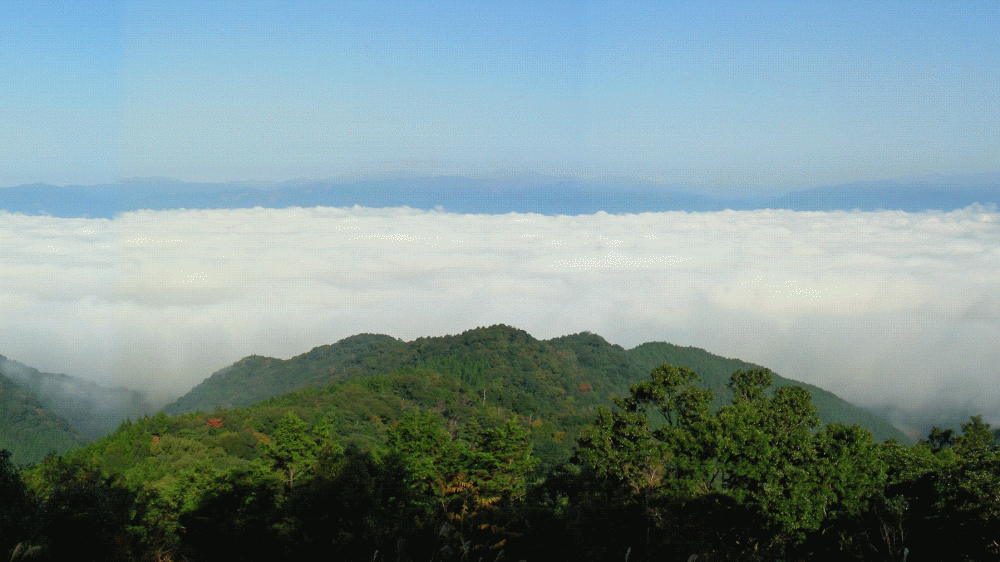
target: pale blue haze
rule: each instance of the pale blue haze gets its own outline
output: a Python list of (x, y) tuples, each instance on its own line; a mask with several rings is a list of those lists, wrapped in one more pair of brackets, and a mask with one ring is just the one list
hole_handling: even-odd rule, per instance
[(186, 181), (283, 180), (297, 178), (350, 180), (405, 175), (459, 174), (478, 178), (531, 173), (584, 179), (628, 178), (714, 194), (780, 192), (841, 183), (938, 174), (974, 174), (1000, 171), (997, 131), (1000, 127), (1000, 5), (995, 2), (763, 2), (143, 2), (57, 2), (6, 0), (0, 18), (0, 187), (29, 183), (96, 184), (131, 177), (165, 176)]

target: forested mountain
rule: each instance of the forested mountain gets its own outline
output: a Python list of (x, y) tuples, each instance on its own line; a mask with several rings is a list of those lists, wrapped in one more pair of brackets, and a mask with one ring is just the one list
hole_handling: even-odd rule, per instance
[[(467, 401), (501, 407), (511, 412), (553, 424), (553, 432), (569, 432), (570, 440), (598, 407), (611, 405), (610, 395), (626, 392), (630, 384), (647, 376), (651, 369), (664, 363), (691, 367), (701, 378), (703, 386), (714, 390), (716, 407), (732, 399), (726, 382), (734, 370), (762, 368), (739, 360), (723, 358), (700, 349), (659, 342), (643, 344), (629, 350), (609, 343), (596, 334), (584, 333), (540, 341), (525, 332), (508, 326), (499, 325), (467, 331), (459, 335), (421, 338), (408, 343), (383, 335), (361, 334), (318, 348), (287, 360), (255, 356), (247, 357), (217, 372), (163, 410), (170, 414), (246, 406), (296, 389), (315, 388), (383, 375), (420, 372), (424, 376), (448, 376), (455, 386), (455, 396)], [(776, 387), (795, 384), (808, 388), (825, 423), (859, 424), (880, 440), (892, 438), (904, 443), (910, 441), (904, 434), (880, 418), (835, 396), (826, 390), (775, 376)]]
[[(995, 538), (1000, 530), (1000, 458), (990, 427), (975, 416), (957, 432), (936, 430), (915, 446), (876, 441), (859, 425), (821, 424), (809, 391), (798, 385), (773, 386), (774, 376), (766, 369), (734, 370), (725, 387), (732, 399), (719, 406), (692, 369), (661, 364), (613, 399), (614, 405), (585, 414), (579, 433), (564, 437), (574, 454), (559, 459), (550, 413), (517, 414), (510, 385), (488, 386), (484, 397), (444, 369), (417, 366), (305, 388), (241, 408), (148, 417), (125, 423), (112, 435), (19, 472), (0, 450), (0, 492), (7, 501), (0, 513), (0, 554), (15, 560), (252, 560), (324, 557), (340, 560), (432, 561), (573, 559), (591, 562), (701, 559), (785, 562), (812, 560), (996, 560)], [(471, 333), (483, 351), (545, 349), (521, 331), (498, 326), (452, 337), (452, 345)], [(613, 366), (607, 343), (590, 333), (562, 338), (579, 346), (583, 361), (562, 346), (560, 360)], [(539, 389), (557, 393), (556, 377), (540, 377)], [(509, 366), (537, 365), (539, 358), (519, 364), (513, 354)], [(482, 373), (471, 368), (464, 376), (473, 380)]]
[[(701, 377), (703, 386), (714, 390), (716, 408), (732, 398), (725, 384), (733, 370), (760, 368), (742, 361), (723, 358), (699, 349), (663, 343), (647, 343), (628, 350), (587, 332), (540, 342), (522, 330), (500, 325), (449, 336), (421, 338), (407, 343), (385, 335), (359, 334), (286, 360), (250, 355), (213, 375), (163, 410), (168, 414), (249, 407), (247, 416), (267, 409), (268, 401), (298, 408), (303, 418), (337, 420), (337, 434), (347, 440), (375, 446), (383, 438), (373, 417), (392, 424), (410, 404), (432, 409), (462, 423), (471, 420), (485, 421), (515, 414), (533, 421), (536, 452), (544, 462), (555, 462), (569, 457), (577, 432), (590, 420), (598, 407), (611, 405), (611, 395), (625, 393), (630, 384), (647, 376), (652, 368), (665, 363), (692, 367)], [(33, 462), (50, 452), (60, 452), (111, 433), (125, 419), (135, 420), (154, 411), (138, 392), (120, 388), (108, 388), (71, 376), (46, 373), (0, 356), (0, 374), (5, 375), (4, 412), (0, 421), (6, 428), (0, 446), (14, 452), (16, 462)], [(880, 440), (892, 438), (905, 443), (909, 439), (885, 421), (816, 387), (807, 386), (824, 422), (858, 423)], [(775, 376), (776, 387), (794, 383)]]
[(398, 358), (407, 347), (405, 343), (389, 336), (382, 335), (360, 334), (342, 340), (336, 344), (317, 347), (307, 353), (285, 360), (254, 355), (244, 358), (229, 366), (218, 371), (173, 403), (162, 410), (170, 415), (199, 410), (203, 411), (247, 405), (306, 386), (371, 375), (401, 367), (404, 363)]
[(15, 462), (25, 463), (38, 461), (49, 452), (61, 453), (82, 442), (79, 432), (65, 419), (46, 407), (40, 399), (24, 384), (0, 374), (0, 449), (10, 450)]
[[(958, 431), (936, 429), (914, 447), (878, 439), (855, 423), (871, 423), (864, 414), (825, 391), (778, 378), (766, 369), (692, 348), (652, 342), (627, 350), (589, 332), (540, 341), (521, 330), (501, 325), (405, 343), (387, 336), (358, 335), (287, 360), (251, 356), (209, 378), (186, 398), (194, 403), (241, 402), (247, 405), (127, 420), (112, 434), (19, 471), (0, 450), (0, 491), (6, 502), (0, 513), (0, 555), (15, 560), (245, 560), (310, 558), (319, 553), (334, 560), (456, 561), (570, 559), (588, 561), (685, 559), (766, 561), (999, 559), (994, 538), (1000, 530), (1000, 457), (991, 427), (975, 416)], [(32, 399), (16, 381), (3, 380), (22, 405)]]
[(109, 388), (87, 380), (63, 374), (45, 373), (0, 355), (0, 373), (19, 382), (33, 393), (43, 407), (64, 418), (77, 431), (84, 442), (88, 442), (111, 433), (126, 419), (135, 419), (154, 412), (153, 406), (147, 402), (143, 394), (134, 390), (119, 387)]

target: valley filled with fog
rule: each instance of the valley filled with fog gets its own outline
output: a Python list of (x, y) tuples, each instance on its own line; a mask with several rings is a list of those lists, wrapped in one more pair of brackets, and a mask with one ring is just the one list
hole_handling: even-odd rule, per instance
[(122, 214), (113, 219), (73, 219), (0, 213), (1, 311), (6, 321), (0, 340), (4, 355), (41, 369), (139, 389), (162, 403), (183, 393), (215, 371), (251, 353), (286, 358), (357, 333), (383, 333), (406, 340), (499, 323), (514, 325), (542, 339), (589, 330), (627, 348), (648, 341), (666, 341), (764, 365), (787, 377), (822, 386), (860, 405), (891, 404), (903, 410), (969, 407), (994, 422), (1000, 419), (996, 366), (1000, 361), (1000, 216), (994, 209), (975, 206), (951, 212), (798, 212), (777, 210), (560, 216), (530, 214), (466, 215), (401, 208), (341, 208), (143, 211)]

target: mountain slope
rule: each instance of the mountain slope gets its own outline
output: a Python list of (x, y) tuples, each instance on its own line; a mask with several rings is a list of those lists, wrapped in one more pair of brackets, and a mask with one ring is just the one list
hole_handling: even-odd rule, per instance
[[(637, 367), (640, 378), (645, 377), (656, 367), (665, 363), (692, 368), (698, 373), (704, 386), (714, 391), (716, 407), (731, 402), (733, 395), (727, 387), (731, 374), (737, 370), (751, 370), (763, 367), (736, 359), (724, 358), (695, 347), (682, 347), (662, 342), (649, 342), (625, 352)], [(911, 439), (882, 417), (842, 399), (831, 392), (816, 386), (786, 378), (774, 374), (774, 387), (794, 385), (806, 388), (811, 394), (813, 403), (817, 406), (821, 420), (825, 423), (842, 423), (848, 425), (858, 424), (872, 433), (877, 440), (894, 439), (902, 443), (910, 443)]]
[[(646, 343), (630, 350), (611, 344), (595, 334), (583, 333), (540, 342), (522, 330), (500, 325), (450, 336), (422, 338), (407, 343), (387, 336), (365, 334), (351, 337), (286, 360), (251, 356), (215, 373), (163, 411), (170, 414), (246, 406), (298, 389), (315, 388), (409, 371), (414, 379), (446, 375), (465, 401), (481, 401), (483, 406), (491, 403), (523, 416), (537, 416), (547, 420), (558, 420), (558, 431), (570, 431), (591, 420), (597, 407), (611, 405), (611, 396), (624, 394), (631, 383), (646, 378), (654, 367), (666, 363), (693, 368), (702, 379), (702, 385), (714, 389), (718, 405), (728, 401), (729, 395), (725, 386), (734, 370), (761, 368), (745, 362), (716, 356), (704, 350), (661, 343)], [(817, 387), (775, 376), (776, 385), (799, 384), (810, 390), (824, 422), (858, 423), (882, 440), (890, 438), (909, 443), (908, 437), (885, 421)]]
[(155, 410), (138, 391), (122, 388), (109, 388), (90, 381), (62, 374), (44, 373), (0, 355), (0, 374), (16, 381), (35, 396), (39, 404), (67, 421), (86, 443), (113, 432), (124, 419), (135, 419), (151, 413)]
[(40, 460), (50, 452), (61, 453), (81, 443), (81, 439), (77, 431), (63, 418), (45, 407), (35, 394), (24, 385), (0, 373), (0, 448), (9, 450), (15, 463), (31, 463)]
[(385, 335), (361, 334), (344, 339), (335, 344), (317, 347), (307, 353), (285, 360), (259, 356), (246, 357), (212, 375), (176, 401), (162, 410), (169, 415), (197, 411), (210, 411), (215, 409), (244, 406), (303, 387), (371, 375), (401, 366), (402, 362), (394, 359), (408, 349), (404, 342)]

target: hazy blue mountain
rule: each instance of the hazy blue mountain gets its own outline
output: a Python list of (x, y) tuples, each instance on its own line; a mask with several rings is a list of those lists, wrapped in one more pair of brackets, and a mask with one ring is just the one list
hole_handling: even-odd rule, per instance
[(492, 181), (455, 177), (426, 177), (341, 183), (323, 181), (243, 184), (236, 183), (214, 184), (188, 183), (159, 178), (126, 181), (111, 185), (61, 187), (42, 184), (0, 188), (0, 209), (15, 213), (69, 217), (111, 218), (120, 213), (137, 210), (317, 207), (348, 207), (356, 205), (368, 207), (409, 207), (423, 209), (440, 209), (457, 213), (501, 214), (511, 212), (578, 215), (602, 211), (613, 213), (678, 210), (705, 211), (719, 208), (718, 202), (700, 195), (645, 186), (610, 187), (568, 180), (528, 179), (505, 181)]
[(714, 198), (682, 190), (627, 181), (611, 182), (591, 182), (535, 176), (486, 180), (452, 176), (422, 177), (344, 182), (322, 181), (204, 183), (189, 183), (163, 178), (132, 179), (113, 184), (90, 186), (57, 186), (37, 184), (0, 188), (0, 209), (16, 213), (65, 217), (111, 218), (117, 214), (135, 210), (317, 207), (322, 206), (408, 207), (463, 213), (501, 214), (510, 212), (577, 215), (602, 211), (613, 214), (670, 211), (690, 212), (774, 208), (811, 211), (892, 209), (910, 211), (933, 209), (952, 210), (978, 203), (984, 205), (1000, 205), (1000, 174), (982, 174), (974, 176), (927, 177), (914, 180), (859, 183), (797, 191), (779, 196), (738, 199)]
[(863, 211), (898, 210), (913, 212), (928, 210), (952, 210), (979, 204), (984, 206), (1000, 205), (1000, 174), (980, 174), (965, 176), (932, 176), (909, 180), (891, 180), (875, 182), (862, 182), (793, 192), (781, 196), (748, 200), (742, 202), (741, 208), (776, 208), (803, 211), (859, 210)]

